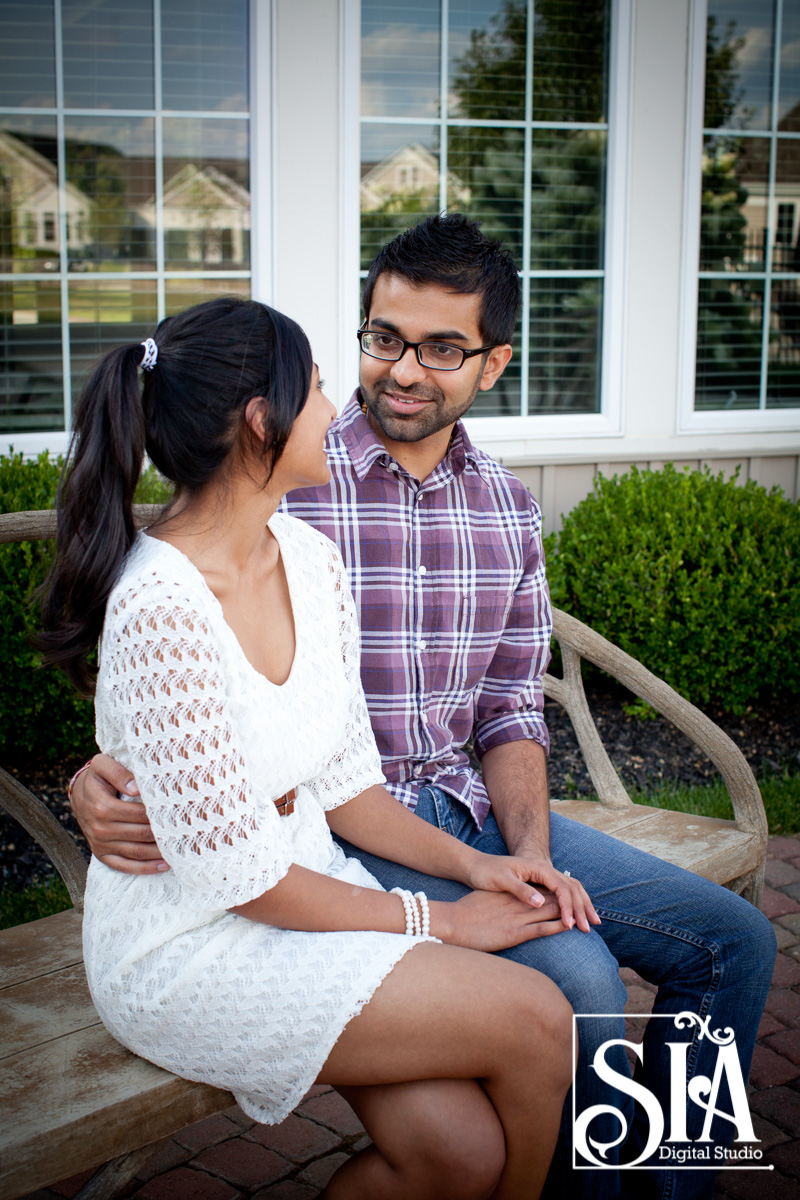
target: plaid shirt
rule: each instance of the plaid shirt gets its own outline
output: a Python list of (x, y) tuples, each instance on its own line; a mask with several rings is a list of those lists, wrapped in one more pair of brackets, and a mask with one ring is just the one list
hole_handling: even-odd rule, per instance
[(446, 457), (421, 484), (390, 456), (363, 416), (356, 393), (329, 431), (328, 454), (332, 477), (327, 486), (291, 492), (282, 506), (331, 538), (340, 549), (360, 616), (363, 684), (389, 790), (413, 811), (420, 786), (434, 784), (465, 803), (481, 828), (490, 805), (481, 776), (470, 767), (464, 747), (472, 737), (478, 757), (490, 748), (513, 740), (532, 739), (548, 748), (541, 679), (548, 661), (551, 620), (541, 539), (541, 518), (537, 505), (522, 483), (493, 459), (473, 447), (462, 424), (458, 422)]

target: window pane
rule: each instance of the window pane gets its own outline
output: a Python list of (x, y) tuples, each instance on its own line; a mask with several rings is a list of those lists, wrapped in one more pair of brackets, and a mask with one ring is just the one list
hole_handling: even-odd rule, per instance
[(60, 290), (58, 282), (28, 282), (0, 283), (0, 428), (6, 433), (64, 429), (64, 423)]
[(778, 140), (776, 148), (777, 156), (775, 190), (772, 225), (772, 266), (774, 271), (800, 271), (800, 250), (797, 239), (798, 229), (798, 206), (800, 202), (800, 139)]
[(361, 266), (366, 270), (382, 245), (415, 222), (420, 216), (439, 212), (439, 177), (438, 130), (429, 126), (367, 125), (362, 127), (361, 162)]
[(151, 335), (157, 322), (156, 285), (154, 281), (134, 280), (92, 281), (71, 281), (69, 289), (69, 315), (73, 398), (77, 397), (91, 367), (97, 359), (112, 349), (125, 344), (139, 342)]
[(533, 120), (605, 122), (608, 116), (608, 56), (610, 5), (604, 0), (538, 0), (535, 6), (533, 81)]
[(235, 295), (243, 299), (249, 299), (251, 294), (251, 285), (249, 279), (203, 279), (189, 278), (187, 279), (167, 279), (165, 283), (165, 315), (169, 316), (181, 312), (190, 306), (223, 296)]
[(797, 280), (783, 280), (773, 283), (771, 294), (771, 320), (768, 359), (766, 404), (768, 408), (797, 407), (800, 402), (800, 285)]
[(60, 239), (56, 133), (55, 117), (1, 116), (0, 121), (0, 272), (59, 270)]
[(478, 391), (474, 402), (469, 411), (469, 417), (520, 416), (521, 372), (521, 328), (518, 322), (512, 338), (512, 358), (500, 378), (491, 390), (487, 392)]
[(53, 0), (4, 0), (0, 7), (0, 105), (11, 107), (55, 107), (55, 57)]
[(450, 115), (478, 119), (521, 120), (525, 114), (526, 39), (526, 5), (509, 4), (504, 0), (452, 0), (449, 7), (450, 23), (448, 43), (450, 102)]
[(599, 412), (602, 321), (602, 279), (532, 279), (531, 284), (530, 364), (529, 413)]
[(782, 26), (782, 43), (780, 61), (780, 93), (778, 115), (778, 128), (783, 131), (800, 132), (800, 5), (796, 0), (788, 1), (783, 5)]
[(370, 0), (362, 5), (361, 74), (361, 111), (364, 116), (428, 117), (438, 115), (440, 95), (440, 3), (411, 0), (400, 5), (394, 0)]
[(155, 266), (155, 218), (154, 121), (149, 118), (106, 118), (72, 117), (65, 120), (68, 243), (70, 269), (74, 271), (101, 270), (152, 270)]
[(517, 128), (477, 128), (453, 126), (449, 130), (448, 153), (448, 210), (460, 211), (481, 222), (485, 233), (502, 241), (512, 250), (518, 267), (522, 267), (524, 203), (524, 130)]
[(765, 260), (770, 143), (767, 138), (731, 138), (708, 137), (705, 141), (702, 169), (701, 235), (700, 270), (717, 271), (764, 270)]
[(562, 131), (534, 130), (532, 136), (531, 269), (589, 270), (603, 268), (605, 212), (606, 133), (598, 131)]
[(759, 402), (762, 333), (763, 283), (754, 281), (701, 280), (699, 284), (699, 308), (697, 350), (696, 405), (697, 410), (758, 408)]
[(223, 270), (248, 268), (250, 261), (250, 215), (248, 122), (244, 120), (213, 120), (170, 118), (163, 121), (164, 151), (164, 183), (163, 214), (165, 237), (165, 259), (167, 269)]
[(248, 17), (246, 0), (161, 0), (163, 103), (165, 109), (220, 111), (247, 111), (249, 90), (248, 77)]
[(89, 5), (83, 0), (62, 0), (64, 61), (64, 101), (67, 108), (115, 108), (152, 109), (154, 104), (153, 30), (153, 0), (94, 0)]
[(704, 125), (709, 128), (765, 129), (769, 127), (771, 114), (774, 26), (774, 0), (708, 0), (705, 111)]

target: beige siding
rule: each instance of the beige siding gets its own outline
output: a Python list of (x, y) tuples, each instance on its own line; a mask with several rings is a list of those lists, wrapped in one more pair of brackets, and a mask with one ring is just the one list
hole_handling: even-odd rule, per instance
[[(551, 464), (511, 468), (536, 498), (542, 510), (545, 533), (560, 529), (563, 516), (591, 492), (595, 474), (600, 473), (607, 477), (626, 474), (634, 464), (630, 459), (616, 462), (609, 461)], [(780, 487), (787, 499), (797, 503), (800, 492), (800, 455), (785, 455), (744, 458), (726, 457), (701, 459), (673, 460), (676, 468), (688, 467), (694, 470), (707, 465), (715, 475), (721, 473), (729, 479), (739, 467), (738, 480), (743, 483), (750, 478), (765, 488)], [(638, 469), (658, 469), (664, 465), (662, 461), (636, 461)]]

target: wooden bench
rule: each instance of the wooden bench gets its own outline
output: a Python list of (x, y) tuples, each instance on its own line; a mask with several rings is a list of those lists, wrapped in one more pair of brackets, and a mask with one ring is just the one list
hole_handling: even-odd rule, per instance
[[(86, 865), (73, 840), (37, 798), (0, 768), (0, 803), (44, 848), (69, 889), (74, 909), (0, 933), (0, 1102), (4, 1118), (0, 1132), (0, 1200), (11, 1200), (93, 1166), (103, 1164), (74, 1200), (108, 1200), (121, 1190), (161, 1143), (183, 1127), (233, 1104), (230, 1093), (180, 1079), (127, 1052), (105, 1031), (92, 1004), (83, 969), (80, 925)], [(570, 716), (600, 801), (553, 801), (553, 809), (733, 889), (760, 904), (768, 828), (757, 784), (740, 750), (710, 720), (625, 653), (569, 615), (556, 610), (553, 629), (563, 651), (564, 679), (545, 676), (545, 693), (563, 705)], [(632, 803), (613, 768), (592, 720), (581, 681), (581, 657), (599, 665), (676, 724), (718, 766), (731, 797), (736, 820), (724, 821), (666, 811)], [(54, 513), (44, 512), (0, 515), (0, 543), (53, 537)], [(152, 519), (153, 509), (143, 508), (137, 513), (140, 524)]]

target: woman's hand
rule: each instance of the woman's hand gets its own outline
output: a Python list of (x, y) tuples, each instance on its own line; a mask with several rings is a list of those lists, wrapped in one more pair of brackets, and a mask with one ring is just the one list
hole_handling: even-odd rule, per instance
[(553, 896), (545, 896), (538, 908), (503, 891), (474, 891), (455, 902), (430, 902), (431, 934), (448, 943), (487, 952), (505, 949), (533, 939), (565, 931), (566, 927), (561, 918), (558, 904)]
[(491, 855), (479, 853), (470, 865), (470, 876), (464, 881), (475, 890), (508, 892), (528, 906), (539, 908), (545, 902), (542, 893), (530, 884), (543, 884), (556, 898), (564, 927), (570, 929), (575, 925), (583, 931), (588, 932), (591, 924), (601, 923), (588, 895), (578, 880), (557, 870), (550, 862), (543, 859)]

